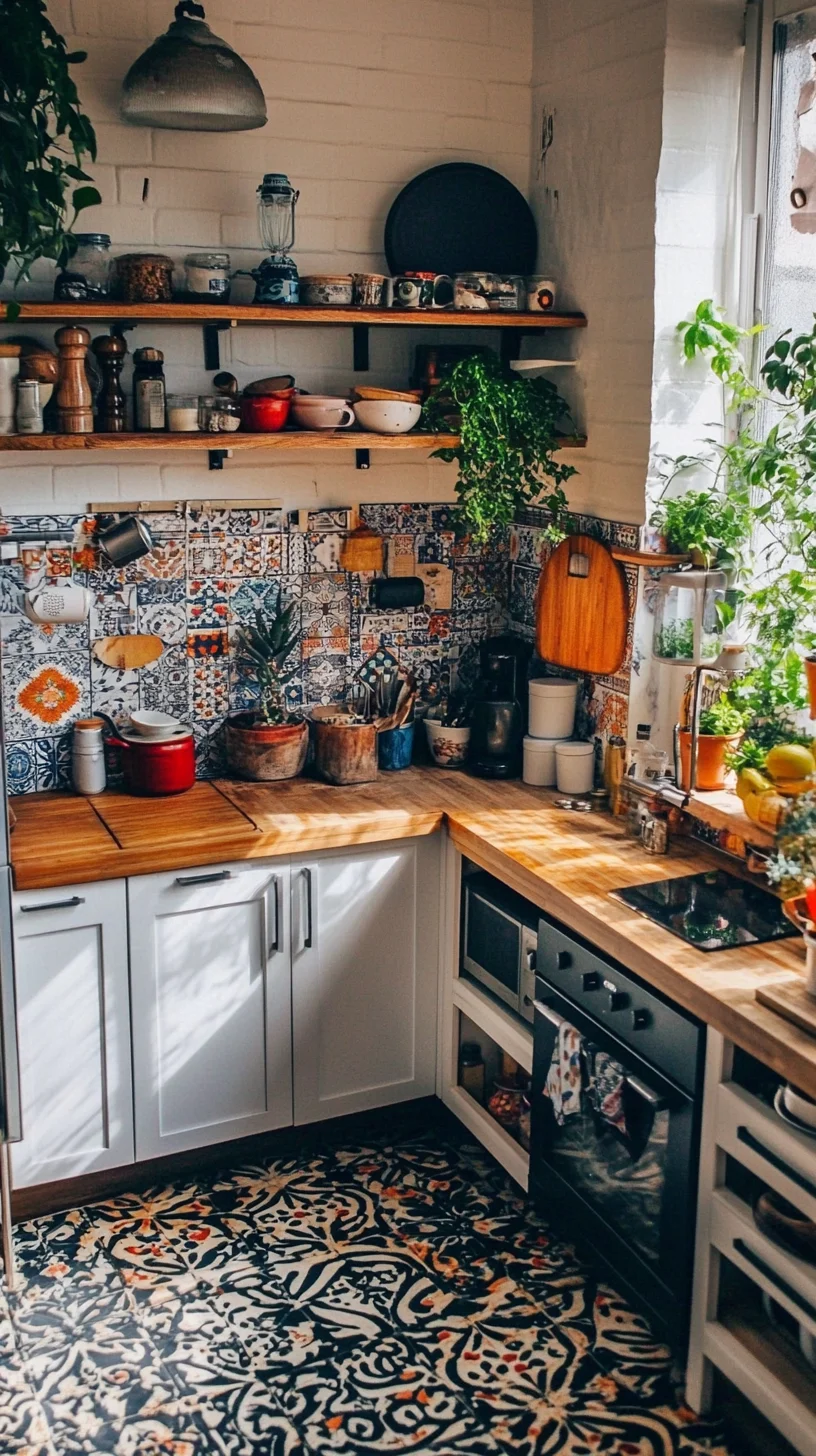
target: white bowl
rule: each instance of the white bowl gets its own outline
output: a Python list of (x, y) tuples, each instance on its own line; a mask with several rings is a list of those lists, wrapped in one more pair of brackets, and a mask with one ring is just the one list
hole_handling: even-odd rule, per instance
[(355, 417), (364, 430), (388, 434), (402, 434), (410, 430), (419, 420), (422, 408), (420, 404), (396, 400), (367, 400), (356, 402), (354, 407)]
[(470, 727), (447, 727), (437, 720), (426, 717), (425, 724), (430, 752), (436, 764), (450, 769), (462, 767), (466, 761), (471, 731)]
[(816, 1101), (807, 1096), (790, 1084), (786, 1084), (783, 1093), (783, 1100), (785, 1108), (791, 1115), (809, 1126), (816, 1128)]
[(131, 713), (130, 719), (132, 730), (142, 738), (164, 738), (172, 736), (182, 726), (177, 718), (160, 711), (140, 710)]
[(300, 427), (309, 430), (348, 428), (354, 423), (354, 411), (343, 397), (336, 396), (300, 395), (296, 393), (292, 398), (291, 419)]

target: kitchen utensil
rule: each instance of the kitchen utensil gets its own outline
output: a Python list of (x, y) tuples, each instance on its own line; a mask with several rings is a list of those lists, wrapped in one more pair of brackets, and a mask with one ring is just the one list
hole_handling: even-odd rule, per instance
[(248, 432), (276, 432), (283, 429), (289, 417), (291, 408), (291, 396), (276, 394), (265, 395), (257, 393), (251, 394), (243, 393), (240, 405), (241, 427)]
[(89, 589), (73, 584), (65, 586), (40, 586), (31, 591), (25, 592), (23, 602), (25, 615), (31, 621), (37, 623), (80, 622), (87, 619), (93, 600), (93, 595)]
[(359, 273), (353, 275), (353, 302), (355, 306), (364, 307), (380, 308), (386, 306), (389, 281), (388, 276), (371, 273)]
[(313, 721), (315, 755), (315, 769), (320, 777), (335, 785), (344, 785), (372, 781), (377, 775), (377, 729), (373, 723)]
[(160, 637), (149, 634), (130, 634), (132, 635), (112, 636), (97, 640), (93, 646), (93, 655), (105, 665), (120, 670), (137, 669), (157, 660), (161, 657), (164, 645)]
[(393, 279), (393, 307), (405, 309), (437, 309), (450, 307), (453, 302), (454, 292), (453, 279), (448, 273), (436, 274), (432, 271), (405, 272), (404, 274)]
[(529, 703), (529, 733), (533, 737), (551, 741), (571, 738), (574, 726), (578, 683), (576, 679), (566, 679), (554, 677), (531, 679), (528, 685)]
[(102, 387), (97, 399), (96, 430), (100, 433), (119, 433), (124, 431), (126, 422), (125, 397), (119, 380), (128, 350), (126, 340), (118, 334), (99, 335), (93, 342), (92, 349), (99, 362), (102, 379)]
[(378, 767), (385, 771), (400, 771), (411, 766), (415, 725), (412, 721), (380, 732), (377, 739)]
[(72, 782), (76, 793), (90, 796), (102, 792), (106, 786), (106, 771), (103, 740), (102, 736), (104, 724), (101, 718), (93, 718), (74, 721), (72, 737)]
[(527, 692), (527, 669), (533, 646), (525, 640), (508, 633), (485, 639), (480, 646), (480, 676), (472, 710), (472, 735), (470, 747), (471, 770), (479, 776), (494, 778), (516, 778), (522, 770), (522, 741), (526, 724)]
[(371, 694), (368, 685), (356, 678), (349, 686), (346, 693), (346, 704), (350, 712), (364, 720), (368, 720), (370, 713)]
[(560, 543), (542, 570), (536, 600), (536, 649), (539, 657), (550, 663), (586, 673), (610, 675), (618, 671), (625, 657), (628, 619), (627, 589), (623, 572), (603, 543), (585, 535), (574, 535)]
[[(289, 374), (267, 377), (251, 382), (245, 386), (243, 392), (244, 396), (249, 395), (290, 395), (294, 387), (295, 377)], [(218, 387), (218, 381), (223, 376), (215, 376), (214, 383)], [(226, 393), (232, 392), (226, 388), (219, 391)]]
[(314, 275), (302, 277), (300, 281), (301, 301), (306, 306), (320, 306), (347, 307), (352, 304), (353, 294), (353, 281), (351, 275)]
[(116, 566), (126, 565), (151, 551), (153, 547), (153, 540), (147, 525), (135, 516), (125, 516), (98, 532), (98, 542), (111, 563)]
[(409, 403), (422, 403), (422, 390), (395, 391), (377, 387), (360, 385), (355, 385), (352, 392), (355, 400), (376, 401), (397, 400)]
[(134, 710), (130, 716), (131, 727), (133, 731), (143, 737), (156, 739), (168, 737), (177, 732), (182, 726), (177, 718), (169, 714), (160, 711), (142, 710)]
[(354, 412), (345, 398), (337, 396), (308, 395), (297, 393), (292, 397), (291, 409), (293, 422), (301, 428), (309, 430), (325, 430), (349, 428), (354, 422)]
[(263, 243), (270, 251), (270, 257), (264, 260), (257, 269), (250, 270), (250, 276), (256, 281), (255, 304), (297, 304), (301, 295), (297, 266), (288, 254), (295, 242), (295, 209), (299, 194), (285, 174), (265, 174), (257, 190), (259, 226)]
[(41, 386), (38, 380), (25, 380), (18, 377), (16, 395), (16, 430), (18, 434), (40, 434), (44, 433), (43, 406), (41, 396)]
[(67, 434), (93, 433), (93, 414), (91, 389), (85, 369), (85, 359), (91, 339), (88, 330), (82, 327), (66, 326), (57, 331), (55, 338), (59, 353), (59, 378), (56, 399), (60, 432)]
[(401, 190), (389, 212), (385, 228), (385, 254), (393, 276), (416, 270), (452, 276), (470, 270), (484, 270), (504, 274), (530, 274), (534, 270), (537, 248), (537, 231), (532, 211), (521, 193), (504, 176), (489, 168), (463, 161), (438, 165), (418, 175)]
[(365, 430), (395, 435), (406, 433), (416, 425), (420, 418), (422, 406), (418, 403), (396, 400), (387, 400), (377, 401), (368, 400), (357, 402), (354, 407), (354, 414), (357, 421)]
[(118, 749), (126, 791), (139, 795), (158, 796), (180, 793), (192, 787), (195, 780), (195, 757), (193, 731), (181, 725), (172, 735), (160, 740), (146, 739), (138, 733), (114, 730), (114, 734), (108, 741), (111, 747)]

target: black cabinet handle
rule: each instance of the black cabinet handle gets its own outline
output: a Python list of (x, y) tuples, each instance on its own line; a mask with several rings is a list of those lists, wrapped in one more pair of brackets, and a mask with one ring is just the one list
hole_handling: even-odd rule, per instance
[(307, 928), (303, 943), (303, 949), (312, 948), (313, 940), (312, 901), (312, 871), (305, 867), (301, 869), (302, 882), (306, 885)]
[(812, 1197), (816, 1198), (816, 1184), (788, 1164), (785, 1160), (769, 1149), (745, 1126), (740, 1125), (737, 1129), (736, 1138), (760, 1155), (769, 1163)]
[(20, 906), (21, 913), (32, 913), (36, 912), (68, 908), (73, 908), (85, 903), (84, 897), (74, 896), (66, 899), (39, 904), (25, 905)]
[(231, 879), (231, 871), (227, 869), (222, 871), (186, 876), (177, 876), (175, 880), (175, 884), (182, 887), (186, 886), (197, 885), (220, 882)]

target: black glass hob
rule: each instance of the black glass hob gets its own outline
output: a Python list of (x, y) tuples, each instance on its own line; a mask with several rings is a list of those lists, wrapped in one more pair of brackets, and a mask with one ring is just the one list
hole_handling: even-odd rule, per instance
[(711, 952), (748, 944), (765, 942), (801, 934), (783, 915), (780, 901), (769, 892), (750, 884), (723, 870), (712, 871), (653, 882), (612, 892), (618, 899), (701, 951)]

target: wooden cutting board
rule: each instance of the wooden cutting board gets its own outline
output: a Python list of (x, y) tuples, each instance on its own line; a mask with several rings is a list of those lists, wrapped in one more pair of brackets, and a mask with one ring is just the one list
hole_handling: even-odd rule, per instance
[(761, 1004), (776, 1012), (812, 1036), (816, 1037), (816, 999), (806, 992), (804, 979), (800, 982), (786, 982), (757, 988), (756, 999)]
[(561, 542), (542, 570), (536, 600), (536, 646), (538, 655), (551, 664), (598, 675), (610, 675), (618, 671), (625, 657), (628, 619), (628, 597), (623, 571), (604, 544), (587, 536), (575, 535)]

